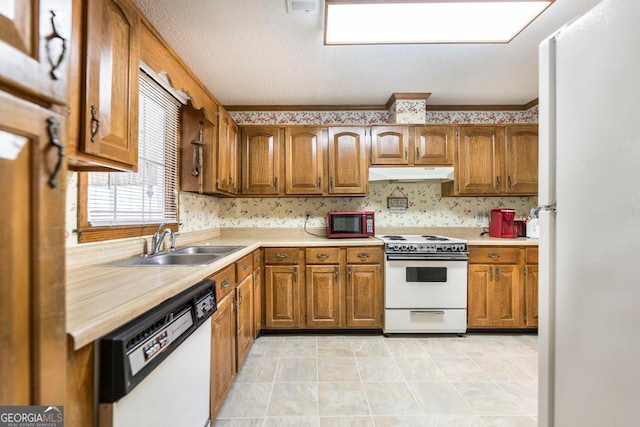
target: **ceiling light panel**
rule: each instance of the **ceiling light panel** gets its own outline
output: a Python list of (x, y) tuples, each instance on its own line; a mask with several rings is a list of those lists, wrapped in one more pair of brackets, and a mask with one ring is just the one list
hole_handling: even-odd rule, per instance
[(506, 0), (482, 1), (464, 0), (386, 1), (355, 1), (325, 0), (325, 44), (399, 44), (422, 43), (502, 43), (510, 41), (554, 1), (518, 0)]

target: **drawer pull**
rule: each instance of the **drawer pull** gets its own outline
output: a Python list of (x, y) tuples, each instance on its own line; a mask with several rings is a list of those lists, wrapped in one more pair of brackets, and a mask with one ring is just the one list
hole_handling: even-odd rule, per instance
[(493, 258), (491, 259), (496, 259), (500, 257), (500, 254), (496, 252), (492, 252), (488, 254), (488, 257)]
[(330, 257), (329, 256), (329, 255), (325, 253), (319, 253), (315, 256), (319, 259), (324, 260)]
[(245, 264), (243, 267), (244, 272), (245, 271), (249, 269), (250, 267), (250, 265), (249, 264)]
[(259, 263), (261, 261), (261, 257), (260, 256), (256, 256), (254, 260)]
[(288, 258), (288, 254), (286, 253), (278, 253), (274, 256), (279, 260), (282, 260)]
[(222, 282), (221, 284), (221, 288), (228, 288), (226, 287), (230, 286), (230, 282), (229, 278), (225, 278)]
[(362, 260), (364, 260), (370, 257), (370, 255), (369, 253), (361, 252), (356, 255)]
[(440, 310), (411, 310), (410, 313), (412, 315), (431, 315), (435, 314), (440, 315), (444, 315), (446, 311)]

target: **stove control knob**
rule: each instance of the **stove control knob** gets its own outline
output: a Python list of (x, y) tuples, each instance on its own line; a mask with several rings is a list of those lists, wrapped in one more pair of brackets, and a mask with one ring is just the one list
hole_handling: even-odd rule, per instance
[(411, 251), (415, 251), (417, 250), (417, 246), (416, 244), (413, 244), (409, 245), (409, 250)]
[(395, 244), (392, 246), (394, 250), (400, 250), (400, 246), (399, 244)]
[(448, 245), (442, 245), (442, 250), (445, 252), (450, 250), (452, 248)]
[(401, 244), (401, 248), (402, 250), (406, 250), (408, 249), (408, 245), (404, 244), (402, 246)]

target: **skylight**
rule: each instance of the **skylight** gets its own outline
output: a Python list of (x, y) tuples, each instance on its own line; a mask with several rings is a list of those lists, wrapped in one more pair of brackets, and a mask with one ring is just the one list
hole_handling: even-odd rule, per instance
[(404, 44), (427, 43), (505, 43), (510, 41), (551, 4), (554, 0), (541, 1), (533, 0), (498, 0), (490, 1), (458, 0), (388, 1), (326, 0), (325, 13), (325, 45), (356, 44)]

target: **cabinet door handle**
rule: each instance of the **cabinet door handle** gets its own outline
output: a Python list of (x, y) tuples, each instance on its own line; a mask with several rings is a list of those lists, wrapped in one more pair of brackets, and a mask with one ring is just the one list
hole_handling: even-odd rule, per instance
[(419, 159), (420, 155), (420, 148), (418, 147), (416, 147), (416, 159)]
[(250, 267), (250, 265), (248, 264), (244, 264), (243, 266), (243, 270), (245, 271), (249, 269)]
[(324, 260), (330, 257), (329, 256), (329, 255), (325, 253), (319, 253), (315, 256), (319, 259)]
[(508, 188), (511, 188), (512, 187), (512, 183), (511, 176), (508, 176), (507, 179)]
[(59, 124), (58, 120), (54, 117), (49, 117), (47, 120), (47, 130), (50, 144), (55, 148), (57, 148), (57, 160), (48, 182), (51, 188), (56, 188), (58, 184), (57, 177), (62, 165), (63, 159), (65, 156), (65, 152), (64, 147), (61, 143), (59, 139)]
[(495, 259), (500, 258), (501, 254), (496, 252), (492, 252), (487, 255), (487, 256), (493, 259)]
[(297, 278), (298, 276), (297, 271), (297, 267), (294, 267), (293, 270), (293, 279), (294, 283), (297, 283)]
[(335, 267), (334, 271), (335, 279), (337, 280), (339, 276), (339, 267)]
[(348, 267), (348, 272), (349, 280), (353, 279), (352, 278), (353, 273), (353, 269), (352, 267)]
[(356, 255), (362, 260), (364, 260), (370, 257), (370, 255), (369, 253), (361, 252)]
[(91, 105), (90, 110), (91, 108), (91, 136), (90, 140), (93, 144), (95, 142), (98, 131), (99, 131), (100, 121), (98, 118), (98, 111), (96, 106), (95, 105)]
[(498, 278), (500, 273), (499, 266), (496, 266), (496, 273), (495, 271), (496, 281)]
[(274, 177), (274, 189), (276, 189), (277, 191), (278, 187), (278, 177)]
[(404, 160), (408, 160), (408, 150), (409, 149), (405, 148), (404, 153)]
[(229, 278), (225, 278), (221, 283), (221, 288), (228, 288), (226, 287), (230, 286), (230, 282)]
[(499, 188), (500, 186), (500, 176), (497, 176), (496, 179), (496, 187)]
[(329, 185), (330, 189), (333, 189), (333, 177), (329, 177)]
[[(53, 80), (58, 80), (59, 78), (57, 72), (59, 67), (64, 59), (66, 53), (67, 47), (67, 40), (60, 35), (56, 27), (55, 19), (56, 15), (54, 11), (50, 11), (51, 19), (52, 33), (45, 38), (46, 42), (45, 46), (47, 53), (47, 58), (50, 65), (51, 66), (50, 75)], [(61, 42), (61, 50), (56, 60), (52, 59), (52, 47), (50, 46), (50, 42), (58, 38)]]
[(288, 258), (288, 254), (286, 253), (276, 253), (275, 257), (279, 260), (282, 260)]
[(494, 267), (490, 266), (489, 271), (489, 280), (492, 281), (493, 281), (493, 268)]
[(238, 306), (241, 306), (242, 304), (243, 299), (242, 294), (242, 290), (240, 289), (238, 289)]
[(318, 177), (318, 189), (321, 189), (322, 187), (322, 177)]

